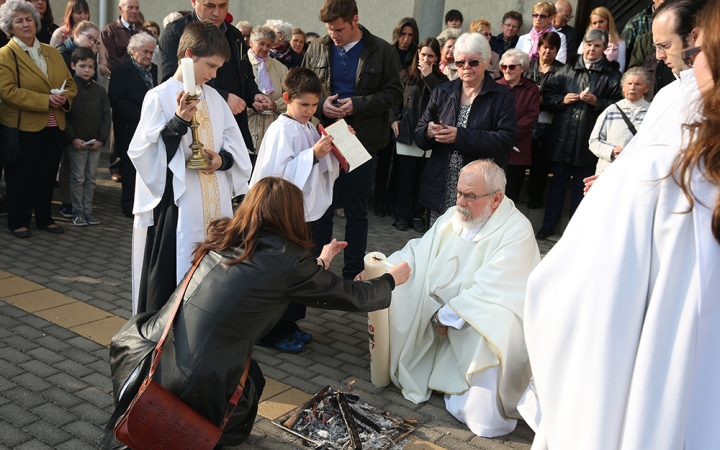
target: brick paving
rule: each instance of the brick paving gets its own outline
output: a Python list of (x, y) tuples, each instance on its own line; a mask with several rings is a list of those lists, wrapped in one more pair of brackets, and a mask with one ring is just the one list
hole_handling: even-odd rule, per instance
[[(92, 449), (113, 409), (107, 347), (3, 301), (10, 293), (0, 291), (0, 449)], [(31, 227), (32, 238), (23, 240), (15, 238), (6, 230), (7, 219), (0, 216), (0, 269), (125, 319), (130, 318), (130, 257), (132, 222), (120, 213), (120, 185), (109, 180), (107, 169), (100, 169), (95, 197), (95, 215), (103, 222), (98, 226), (76, 227), (58, 214), (58, 205), (54, 206), (56, 221), (66, 229), (59, 237)], [(474, 435), (445, 411), (442, 396), (435, 394), (426, 404), (418, 405), (406, 401), (396, 387), (378, 389), (371, 384), (367, 354), (367, 324), (365, 315), (309, 309), (307, 319), (299, 325), (314, 335), (314, 341), (299, 355), (282, 354), (264, 347), (255, 347), (254, 354), (266, 376), (307, 393), (313, 393), (328, 384), (338, 388), (354, 380), (365, 402), (399, 416), (416, 416), (420, 424), (414, 435), (447, 449), (529, 449), (534, 433), (521, 421), (513, 434), (494, 439), (484, 439)], [(377, 218), (371, 214), (368, 250), (389, 254), (421, 235), (411, 230), (400, 232), (391, 226), (392, 218)], [(259, 417), (246, 448), (271, 449), (302, 448), (300, 441), (275, 427), (267, 418)], [(345, 219), (335, 218), (335, 236), (342, 238)], [(541, 252), (546, 253), (554, 242), (540, 241)], [(342, 261), (339, 255), (331, 269), (339, 274)], [(529, 215), (535, 224), (542, 211), (531, 211)]]

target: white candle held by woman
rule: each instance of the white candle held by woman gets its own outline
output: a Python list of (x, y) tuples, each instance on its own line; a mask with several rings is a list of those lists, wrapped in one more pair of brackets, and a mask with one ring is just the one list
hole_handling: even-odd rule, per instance
[[(369, 345), (371, 364), (371, 382), (377, 387), (385, 387), (391, 383), (390, 372), (389, 323), (389, 309), (384, 309), (367, 313), (368, 321)], [(387, 272), (386, 257), (383, 253), (373, 252), (366, 255), (364, 259), (366, 280), (372, 279), (381, 276)]]
[(182, 79), (183, 78), (184, 91), (191, 95), (197, 95), (197, 90), (195, 80), (194, 67), (194, 63), (192, 58), (181, 58)]

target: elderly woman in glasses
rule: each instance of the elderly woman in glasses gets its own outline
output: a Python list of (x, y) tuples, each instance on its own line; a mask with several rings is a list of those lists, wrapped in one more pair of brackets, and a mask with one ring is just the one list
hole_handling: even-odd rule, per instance
[(561, 39), (561, 44), (557, 54), (556, 59), (564, 64), (567, 62), (567, 51), (566, 38), (564, 34), (559, 32), (552, 24), (552, 20), (557, 12), (553, 3), (547, 2), (540, 2), (534, 6), (532, 15), (533, 25), (529, 33), (520, 37), (515, 48), (524, 52), (529, 55), (531, 61), (539, 58), (539, 38), (544, 34), (550, 32), (556, 32)]
[(0, 123), (6, 127), (19, 129), (19, 156), (11, 162), (6, 162), (5, 171), (8, 206), (7, 226), (17, 238), (30, 238), (29, 225), (34, 212), (36, 228), (59, 235), (64, 230), (52, 219), (51, 206), (55, 180), (65, 141), (66, 114), (77, 92), (76, 85), (59, 52), (53, 47), (41, 43), (36, 37), (36, 31), (40, 24), (40, 16), (33, 4), (22, 0), (8, 0), (0, 9), (0, 28), (11, 40), (0, 50)]
[(478, 33), (468, 33), (459, 37), (454, 46), (453, 55), (459, 78), (439, 85), (433, 91), (428, 106), (419, 122), (415, 131), (415, 142), (421, 150), (432, 150), (432, 154), (423, 173), (420, 191), (420, 202), (431, 210), (431, 223), (456, 203), (456, 188), (460, 169), (470, 162), (479, 159), (492, 159), (501, 167), (506, 168), (508, 155), (515, 144), (518, 136), (514, 98), (510, 90), (496, 83), (486, 72), (491, 56), (491, 52), (488, 40)]
[(281, 20), (267, 20), (265, 25), (275, 31), (276, 39), (269, 56), (282, 63), (288, 70), (302, 65), (303, 57), (294, 51), (290, 43), (293, 33), (293, 26), (290, 24)]
[(567, 65), (560, 70), (544, 84), (543, 103), (549, 112), (554, 113), (550, 144), (549, 158), (553, 177), (550, 181), (545, 214), (542, 227), (537, 234), (538, 238), (544, 239), (554, 234), (560, 219), (567, 190), (572, 178), (570, 214), (572, 216), (583, 197), (584, 179), (595, 173), (598, 158), (590, 151), (588, 142), (593, 128), (601, 112), (614, 103), (622, 98), (621, 75), (616, 64), (609, 62), (604, 52), (608, 44), (608, 33), (601, 29), (589, 29), (583, 39), (584, 50), (583, 54), (574, 65)]
[(497, 82), (501, 85), (507, 86), (514, 93), (517, 120), (518, 136), (517, 142), (509, 155), (506, 171), (507, 184), (506, 189), (506, 196), (517, 203), (523, 186), (526, 169), (532, 164), (531, 141), (531, 132), (540, 112), (541, 97), (539, 88), (536, 83), (525, 77), (524, 74), (530, 63), (528, 55), (516, 49), (510, 49), (504, 53), (499, 66), (504, 76)]

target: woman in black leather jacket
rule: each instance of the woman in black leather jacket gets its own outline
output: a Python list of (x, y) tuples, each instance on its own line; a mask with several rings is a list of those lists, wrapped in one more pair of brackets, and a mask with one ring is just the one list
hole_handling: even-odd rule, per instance
[(426, 230), (425, 217), (425, 207), (419, 203), (419, 190), (421, 176), (431, 152), (419, 149), (414, 142), (415, 129), (429, 102), (432, 92), (436, 86), (449, 80), (439, 69), (440, 53), (440, 45), (436, 38), (428, 37), (421, 43), (409, 66), (399, 74), (404, 88), (403, 103), (391, 111), (391, 115), (395, 120), (390, 124), (396, 138), (397, 148), (396, 162), (399, 172), (399, 181), (395, 227), (404, 232), (412, 220), (414, 230), (421, 233)]
[[(347, 243), (334, 241), (324, 247), (320, 257), (316, 259), (309, 256), (312, 243), (304, 218), (302, 194), (299, 188), (277, 176), (263, 179), (252, 188), (232, 219), (222, 219), (212, 224), (206, 241), (195, 249), (194, 258), (199, 264), (188, 284), (184, 297), (167, 340), (154, 380), (213, 423), (219, 424), (224, 416), (228, 401), (234, 392), (256, 341), (273, 327), (291, 301), (317, 308), (350, 311), (372, 311), (389, 307), (393, 288), (407, 281), (411, 270), (406, 263), (398, 264), (382, 277), (367, 281), (349, 282), (327, 270), (333, 258)], [(153, 350), (166, 325), (174, 303), (173, 298), (158, 312), (141, 313), (132, 318), (115, 336), (111, 345), (111, 366), (114, 396), (118, 406), (107, 427), (110, 431), (137, 391), (148, 369), (133, 372)], [(220, 440), (219, 445), (238, 445), (250, 436), (265, 380), (257, 363), (250, 359), (249, 375), (241, 399)]]

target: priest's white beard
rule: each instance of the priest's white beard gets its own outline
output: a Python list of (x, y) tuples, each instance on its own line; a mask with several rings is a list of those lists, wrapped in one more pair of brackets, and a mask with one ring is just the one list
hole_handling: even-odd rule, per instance
[(476, 228), (484, 224), (489, 219), (493, 212), (491, 209), (491, 202), (487, 202), (480, 214), (476, 217), (472, 216), (472, 211), (468, 208), (456, 205), (456, 212), (457, 218), (462, 226), (469, 229)]

